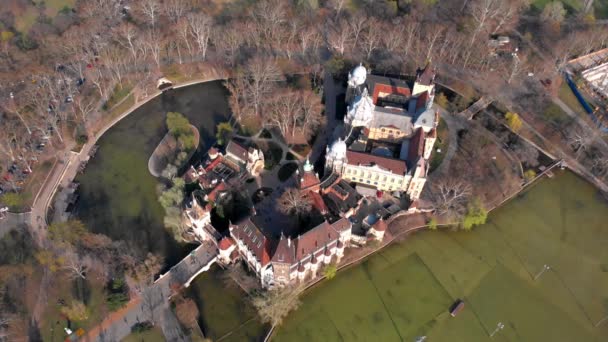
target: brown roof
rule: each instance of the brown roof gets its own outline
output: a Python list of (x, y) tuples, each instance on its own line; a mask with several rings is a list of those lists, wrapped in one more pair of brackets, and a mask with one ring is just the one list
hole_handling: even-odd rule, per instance
[(226, 148), (226, 152), (234, 155), (243, 161), (247, 161), (248, 159), (248, 149), (244, 146), (240, 144), (233, 140), (231, 140), (228, 144)]
[(430, 61), (424, 68), (425, 69), (418, 69), (417, 72), (417, 76), (416, 81), (421, 84), (427, 86), (432, 84), (434, 80), (435, 74), (435, 72), (431, 65)]
[(272, 257), (271, 261), (279, 263), (286, 263), (292, 265), (295, 261), (295, 255), (294, 243), (288, 238), (286, 238), (282, 235), (279, 241), (276, 249)]
[(397, 159), (390, 158), (364, 153), (352, 151), (348, 150), (347, 153), (347, 159), (349, 164), (358, 165), (377, 165), (384, 169), (391, 171), (392, 173), (402, 175), (406, 173), (407, 167), (404, 161)]
[(346, 218), (342, 217), (342, 218), (332, 224), (332, 226), (336, 231), (340, 232), (351, 229), (352, 227), (352, 225), (350, 221)]
[(423, 155), (424, 149), (424, 133), (422, 128), (418, 128), (415, 133), (410, 140), (409, 145), (408, 157), (408, 161), (412, 163), (417, 161), (418, 158)]
[(271, 246), (270, 242), (257, 226), (252, 222), (249, 217), (238, 224), (231, 227), (231, 233), (234, 238), (240, 240), (255, 255), (257, 260), (264, 266), (270, 262)]
[(326, 221), (295, 239), (296, 245), (295, 257), (298, 261), (303, 259), (310, 254), (316, 251), (322, 247), (332, 243), (338, 239), (339, 235), (337, 231)]
[(313, 207), (317, 209), (321, 214), (323, 214), (327, 213), (328, 209), (320, 194), (318, 192), (310, 191), (312, 192), (308, 192), (308, 196), (312, 199), (312, 203)]

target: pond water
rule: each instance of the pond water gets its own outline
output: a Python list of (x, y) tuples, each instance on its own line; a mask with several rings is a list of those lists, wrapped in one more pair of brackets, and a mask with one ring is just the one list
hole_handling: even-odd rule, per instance
[(230, 113), (227, 98), (227, 91), (222, 85), (220, 80), (168, 91), (140, 107), (105, 133), (98, 142), (99, 147), (98, 151), (88, 164), (84, 172), (77, 177), (76, 181), (80, 182), (80, 198), (76, 207), (77, 215), (91, 231), (108, 235), (114, 239), (124, 240), (133, 248), (142, 253), (151, 252), (158, 253), (165, 257), (168, 266), (174, 265), (189, 249), (177, 244), (163, 226), (164, 211), (157, 200), (157, 192), (158, 180), (149, 173), (147, 165), (149, 157), (167, 131), (165, 123), (166, 112), (173, 111), (182, 113), (199, 129), (201, 136), (198, 154), (204, 153), (213, 140), (217, 123), (228, 120)]

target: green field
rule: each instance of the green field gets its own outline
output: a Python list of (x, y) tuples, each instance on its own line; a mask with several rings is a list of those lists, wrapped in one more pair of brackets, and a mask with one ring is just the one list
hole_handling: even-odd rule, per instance
[[(274, 341), (371, 341), (413, 341), (421, 335), (433, 341), (602, 341), (608, 340), (608, 320), (595, 327), (608, 313), (608, 228), (605, 223), (608, 219), (607, 203), (600, 199), (593, 187), (569, 173), (563, 173), (553, 179), (542, 181), (528, 192), (492, 214), (487, 224), (467, 233), (442, 231), (419, 233), (403, 243), (392, 246), (358, 266), (342, 272), (335, 278), (311, 290), (303, 299), (304, 305), (291, 316), (275, 335)], [(466, 301), (465, 309), (454, 319), (446, 311), (457, 297)], [(500, 321), (506, 326), (490, 340), (489, 335)], [(534, 280), (546, 264), (552, 268)]]

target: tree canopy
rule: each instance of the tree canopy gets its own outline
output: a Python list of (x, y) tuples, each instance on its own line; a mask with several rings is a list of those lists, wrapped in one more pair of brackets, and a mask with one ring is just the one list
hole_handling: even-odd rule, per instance
[(464, 230), (471, 230), (474, 226), (483, 224), (486, 222), (488, 213), (486, 209), (483, 206), (480, 200), (476, 198), (470, 202), (467, 208), (467, 211), (464, 217), (463, 216), (462, 226)]

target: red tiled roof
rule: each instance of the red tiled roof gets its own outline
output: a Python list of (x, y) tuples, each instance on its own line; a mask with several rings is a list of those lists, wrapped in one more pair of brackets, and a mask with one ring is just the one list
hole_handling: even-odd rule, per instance
[(215, 168), (221, 162), (223, 158), (222, 158), (219, 156), (215, 159), (205, 167), (205, 171), (208, 172), (209, 172)]
[(221, 182), (206, 196), (208, 196), (208, 200), (214, 202), (216, 201), (217, 197), (221, 192), (226, 190), (227, 188), (225, 182)]
[(314, 191), (312, 191), (308, 193), (312, 200), (312, 203), (315, 208), (322, 214), (328, 213), (328, 209), (320, 194)]
[(219, 249), (222, 250), (226, 250), (229, 248), (233, 245), (234, 245), (234, 240), (230, 237), (225, 237), (221, 239), (218, 245)]
[(354, 165), (370, 165), (374, 164), (379, 166), (384, 169), (391, 171), (392, 173), (402, 175), (406, 173), (407, 167), (404, 161), (397, 159), (383, 157), (370, 154), (352, 151), (348, 150), (347, 153), (347, 159), (349, 164)]
[(325, 256), (330, 256), (331, 254), (330, 250), (327, 246), (325, 249), (324, 255), (325, 253)]
[(373, 226), (376, 231), (382, 232), (387, 230), (387, 225), (385, 221), (381, 218), (380, 218)]
[(295, 239), (296, 245), (295, 244), (296, 249), (295, 254), (296, 260), (300, 260), (317, 250), (332, 243), (338, 239), (339, 235), (326, 220), (324, 222)]
[(376, 83), (374, 87), (373, 94), (373, 103), (376, 104), (380, 92), (398, 95), (406, 97), (410, 97), (411, 93), (409, 88), (401, 87), (393, 85)]
[(423, 155), (424, 149), (424, 133), (422, 128), (418, 128), (415, 133), (410, 140), (409, 146), (408, 157), (409, 162), (415, 162), (419, 157)]
[(427, 91), (425, 91), (418, 96), (416, 100), (416, 111), (418, 112), (419, 109), (426, 107), (426, 104), (428, 100), (429, 96)]
[(299, 181), (300, 189), (303, 190), (316, 186), (320, 184), (320, 180), (319, 179), (314, 172), (304, 172), (300, 180)]

